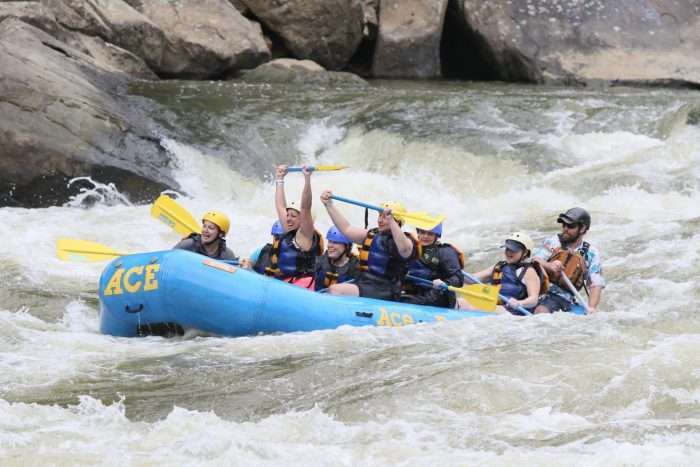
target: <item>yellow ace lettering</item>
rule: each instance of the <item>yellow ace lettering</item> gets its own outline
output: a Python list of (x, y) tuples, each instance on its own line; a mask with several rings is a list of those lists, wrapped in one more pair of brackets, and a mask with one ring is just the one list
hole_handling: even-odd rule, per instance
[(160, 268), (160, 264), (150, 264), (146, 266), (140, 265), (132, 267), (126, 270), (120, 268), (115, 271), (109, 281), (104, 291), (104, 296), (115, 295), (121, 295), (125, 289), (127, 293), (135, 293), (141, 291), (149, 291), (158, 289), (158, 283), (156, 274)]
[(157, 264), (151, 264), (146, 267), (146, 273), (144, 291), (149, 291), (158, 289), (158, 283), (156, 279), (155, 273), (159, 271), (161, 265)]
[(133, 293), (138, 291), (141, 287), (143, 283), (140, 279), (132, 283), (130, 280), (133, 274), (141, 275), (143, 272), (143, 266), (138, 266), (129, 269), (124, 275), (124, 287), (127, 292)]
[(114, 273), (110, 279), (104, 291), (104, 295), (118, 295), (122, 294), (121, 281), (124, 271), (123, 269), (119, 268)]
[(387, 312), (385, 308), (381, 307), (383, 308), (380, 308), (380, 317), (376, 324), (379, 326), (392, 326), (391, 320), (390, 320)]

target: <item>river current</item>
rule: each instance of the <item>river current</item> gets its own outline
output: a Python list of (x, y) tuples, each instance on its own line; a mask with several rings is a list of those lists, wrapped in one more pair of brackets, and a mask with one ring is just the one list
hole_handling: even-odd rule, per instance
[[(133, 206), (109, 180), (99, 180), (65, 206), (42, 209), (1, 208), (0, 218), (0, 465), (515, 465), (696, 465), (700, 453), (700, 291), (695, 280), (700, 273), (700, 99), (689, 91), (618, 88), (576, 89), (465, 83), (373, 82), (369, 88), (318, 88), (225, 83), (165, 82), (132, 87), (134, 104), (148, 109), (162, 128), (163, 144), (172, 154), (184, 196), (179, 201), (197, 216), (210, 208), (225, 210), (233, 219), (228, 245), (244, 256), (267, 241), (274, 217), (272, 169), (276, 163), (345, 164), (351, 168), (335, 173), (315, 173), (312, 177), (317, 224), (324, 232), (331, 224), (317, 197), (323, 189), (374, 204), (390, 199), (402, 201), (408, 208), (446, 214), (444, 239), (465, 251), (468, 270), (476, 271), (501, 259), (500, 243), (510, 231), (523, 230), (539, 241), (558, 230), (556, 215), (577, 204), (590, 210), (594, 221), (587, 240), (601, 250), (607, 283), (598, 314), (582, 317), (559, 314), (522, 319), (506, 316), (395, 328), (342, 328), (331, 331), (225, 338), (189, 331), (183, 338), (118, 338), (100, 335), (97, 282), (104, 263), (64, 263), (55, 257), (56, 240), (64, 236), (96, 241), (128, 253), (168, 248), (179, 240), (176, 234), (149, 216), (149, 206)], [(286, 186), (288, 199), (299, 197), (303, 177), (290, 173)], [(340, 208), (356, 223), (363, 222), (364, 210), (347, 205)]]

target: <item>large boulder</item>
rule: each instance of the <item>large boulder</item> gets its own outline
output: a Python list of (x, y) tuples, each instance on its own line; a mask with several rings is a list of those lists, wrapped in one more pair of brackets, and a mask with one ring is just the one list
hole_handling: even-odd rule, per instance
[(553, 2), (549, 0), (461, 0), (458, 5), (465, 25), (464, 48), (478, 47), (482, 66), (488, 68), (488, 75), (500, 80), (539, 82), (551, 80), (564, 81), (613, 80), (636, 81), (672, 80), (700, 83), (700, 57), (696, 52), (700, 45), (700, 37), (697, 33), (700, 21), (700, 4), (693, 0), (661, 0)]
[(93, 59), (42, 31), (15, 18), (6, 18), (0, 22), (0, 140), (0, 205), (12, 204), (31, 207), (61, 204), (73, 193), (66, 188), (66, 182), (73, 177), (90, 176), (97, 181), (112, 182), (135, 202), (150, 202), (162, 189), (179, 187), (171, 175), (169, 156), (131, 101), (119, 96), (124, 93), (128, 82), (125, 74), (108, 72), (97, 65)]
[[(159, 64), (154, 68), (161, 76), (197, 79), (218, 78), (237, 70), (252, 68), (268, 60), (270, 56), (270, 52), (265, 42), (260, 25), (248, 20), (227, 0), (129, 0), (127, 2), (163, 30), (169, 45), (163, 49)], [(98, 0), (102, 2), (110, 2), (114, 0)]]
[(379, 10), (379, 32), (373, 62), (373, 73), (374, 77), (399, 78), (436, 78), (441, 76), (440, 47), (443, 27), (448, 0), (434, 0), (427, 2), (423, 0), (381, 0)]
[(360, 0), (241, 0), (264, 25), (280, 37), (287, 49), (291, 51), (296, 58), (313, 60), (329, 70), (340, 70), (346, 66), (362, 40), (364, 21), (363, 7)]
[(246, 82), (258, 82), (282, 84), (292, 84), (318, 86), (356, 86), (363, 87), (369, 85), (366, 81), (354, 74), (346, 72), (328, 71), (314, 62), (309, 60), (283, 59), (276, 59), (261, 65), (254, 69), (242, 72), (240, 79)]
[[(170, 70), (163, 69), (163, 57), (170, 46), (165, 34), (161, 28), (122, 0), (41, 0), (51, 10), (60, 24), (68, 30), (80, 33), (81, 37), (95, 37), (124, 49), (141, 58), (156, 73), (166, 73)], [(71, 46), (75, 45), (67, 41)]]
[(34, 26), (48, 33), (57, 39), (67, 44), (71, 47), (91, 56), (102, 67), (112, 71), (123, 72), (132, 76), (144, 79), (153, 79), (157, 78), (142, 59), (127, 51), (104, 41), (98, 37), (89, 36), (67, 29), (57, 21), (52, 9), (48, 5), (33, 1), (18, 1), (0, 2), (0, 21), (8, 17), (14, 17)]
[(151, 1), (129, 0), (42, 0), (52, 11), (60, 24), (68, 29), (85, 35), (97, 37), (116, 45), (142, 58), (153, 71), (162, 77), (196, 79), (216, 78), (239, 69), (251, 68), (269, 59), (269, 51), (265, 43), (260, 26), (247, 20), (226, 0), (155, 0)]

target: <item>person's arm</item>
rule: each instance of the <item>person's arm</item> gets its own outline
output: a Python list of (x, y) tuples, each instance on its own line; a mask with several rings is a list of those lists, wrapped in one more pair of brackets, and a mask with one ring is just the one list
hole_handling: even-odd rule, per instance
[(187, 237), (178, 242), (177, 244), (173, 246), (173, 249), (181, 249), (191, 251), (195, 250), (194, 249), (194, 241), (191, 237)]
[(552, 277), (557, 278), (562, 271), (563, 271), (564, 267), (561, 261), (557, 260), (549, 262), (540, 257), (536, 257), (532, 260), (539, 263), (548, 274)]
[(537, 303), (539, 298), (540, 284), (540, 280), (538, 275), (534, 268), (535, 267), (528, 267), (524, 276), (523, 280), (527, 290), (527, 297), (521, 300), (516, 299), (511, 297), (508, 301), (508, 305), (512, 308), (516, 308), (520, 306), (527, 308), (533, 308)]
[(320, 197), (321, 201), (324, 205), (333, 223), (340, 232), (351, 241), (357, 244), (362, 244), (367, 236), (368, 234), (368, 230), (351, 226), (349, 222), (340, 212), (336, 207), (331, 198), (332, 194), (331, 190), (325, 190)]
[(447, 285), (455, 287), (462, 287), (464, 283), (464, 276), (461, 270), (461, 267), (457, 253), (451, 247), (440, 247), (440, 260), (441, 278), (434, 281), (437, 286), (441, 282)]
[(303, 251), (307, 251), (313, 246), (313, 237), (315, 233), (314, 223), (311, 213), (312, 204), (311, 173), (304, 165), (302, 170), (304, 177), (304, 185), (302, 193), (300, 211), (300, 226), (296, 234), (296, 242)]
[(224, 251), (220, 259), (225, 260), (235, 260), (235, 261), (239, 260), (239, 258), (231, 249), (227, 247)]
[[(483, 283), (489, 283), (493, 274), (494, 265), (490, 267), (472, 274), (472, 278), (473, 277), (477, 279)], [(473, 283), (468, 277), (467, 280), (469, 283)]]
[(590, 246), (587, 256), (587, 264), (588, 268), (586, 280), (588, 287), (589, 296), (588, 299), (588, 305), (589, 313), (595, 313), (602, 297), (602, 291), (606, 284), (603, 276), (602, 261), (601, 256), (598, 250)]
[(287, 205), (284, 187), (284, 179), (287, 173), (287, 165), (281, 165), (276, 167), (275, 176), (275, 207), (278, 215), (278, 219), (285, 233), (288, 231), (287, 222)]
[(597, 307), (600, 302), (602, 294), (602, 287), (599, 286), (589, 287), (589, 296), (588, 305), (589, 313), (593, 313), (597, 312)]
[(384, 212), (388, 219), (393, 239), (400, 255), (402, 258), (407, 259), (413, 254), (414, 248), (414, 243), (409, 237), (405, 235), (400, 226), (393, 217), (390, 209), (385, 209)]

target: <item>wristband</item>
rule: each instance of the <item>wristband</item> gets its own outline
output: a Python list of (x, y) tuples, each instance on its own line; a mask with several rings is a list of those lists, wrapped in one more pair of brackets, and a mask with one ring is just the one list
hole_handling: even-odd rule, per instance
[(275, 183), (279, 185), (280, 184), (284, 184), (284, 180), (280, 179), (276, 180)]

